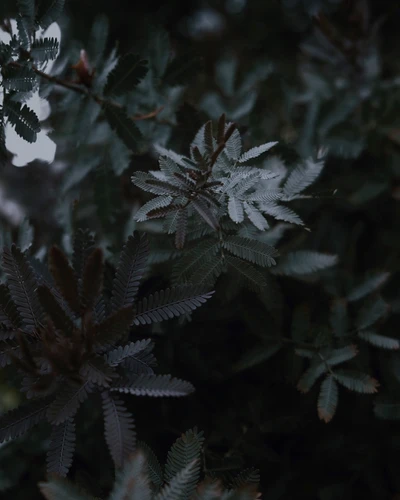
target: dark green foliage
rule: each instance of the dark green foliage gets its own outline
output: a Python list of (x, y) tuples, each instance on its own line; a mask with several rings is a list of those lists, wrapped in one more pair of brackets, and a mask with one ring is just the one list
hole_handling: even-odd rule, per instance
[(57, 56), (59, 48), (59, 44), (57, 40), (53, 38), (43, 38), (45, 39), (38, 40), (32, 43), (31, 48), (31, 55), (34, 60), (39, 63), (44, 63), (50, 60), (54, 60)]
[[(7, 248), (0, 276), (0, 411), (6, 439), (0, 454), (0, 497), (42, 499), (36, 484), (45, 478), (46, 450), (48, 469), (69, 476), (75, 487), (49, 477), (46, 494), (55, 497), (101, 498), (184, 498), (190, 489), (192, 500), (255, 498), (254, 490), (243, 484), (260, 480), (252, 465), (259, 467), (263, 499), (394, 499), (399, 494), (400, 344), (398, 321), (400, 159), (398, 33), (399, 9), (396, 2), (321, 0), (166, 2), (159, 8), (151, 2), (78, 2), (7, 0), (0, 2), (1, 39), (0, 46), (0, 248)], [(200, 455), (177, 460), (179, 466), (167, 482), (157, 457), (167, 457), (168, 443), (195, 424), (206, 431)], [(51, 139), (56, 147), (55, 162), (29, 161), (44, 150)], [(178, 396), (190, 393), (179, 401), (130, 396)], [(213, 288), (215, 292), (206, 307), (192, 313)], [(55, 31), (43, 31), (57, 18), (62, 38)], [(129, 462), (139, 446), (146, 457)], [(136, 433), (157, 452), (136, 443)], [(127, 471), (114, 478), (114, 466)]]
[[(145, 443), (140, 443), (139, 449), (119, 472), (108, 500), (120, 500), (124, 499), (141, 500), (207, 500), (212, 499), (231, 500), (242, 499), (255, 500), (261, 497), (258, 491), (259, 476), (257, 471), (251, 469), (243, 471), (232, 479), (227, 488), (223, 486), (222, 481), (207, 476), (200, 481), (201, 466), (200, 461), (204, 439), (196, 428), (183, 433), (169, 450), (164, 473), (154, 453)], [(40, 489), (47, 500), (63, 499), (74, 500), (83, 500), (92, 498), (71, 483), (60, 478), (56, 478), (39, 484)]]
[[(25, 377), (25, 389), (31, 402), (0, 417), (0, 441), (20, 436), (40, 421), (47, 420), (53, 428), (48, 459), (48, 471), (66, 475), (72, 463), (75, 439), (75, 417), (80, 407), (92, 394), (100, 393), (103, 399), (106, 441), (116, 467), (121, 467), (135, 447), (133, 418), (121, 399), (115, 396), (115, 392), (153, 396), (185, 396), (194, 390), (190, 383), (167, 376), (153, 376), (154, 359), (149, 355), (153, 346), (150, 340), (126, 343), (131, 325), (158, 321), (193, 311), (211, 296), (195, 287), (186, 287), (184, 294), (180, 288), (161, 296), (160, 305), (146, 312), (140, 302), (134, 314), (134, 301), (148, 254), (148, 243), (145, 235), (130, 237), (122, 252), (113, 285), (112, 313), (103, 320), (96, 319), (96, 307), (102, 296), (104, 267), (102, 250), (92, 247), (93, 242), (87, 232), (79, 231), (74, 244), (74, 270), (66, 256), (58, 247), (52, 247), (49, 254), (49, 268), (57, 288), (43, 284), (37, 285), (36, 276), (25, 255), (15, 245), (3, 251), (3, 268), (7, 276), (7, 286), (3, 290), (3, 320), (0, 324), (6, 335), (1, 351), (4, 365), (8, 356)], [(11, 328), (17, 311), (21, 321), (21, 328)], [(133, 361), (142, 363), (147, 369), (136, 369)], [(8, 292), (12, 300), (11, 308), (6, 302)]]
[(147, 72), (146, 61), (142, 60), (139, 56), (132, 54), (128, 54), (120, 58), (115, 68), (108, 76), (106, 85), (104, 89), (104, 95), (118, 95), (132, 91), (137, 84), (144, 78)]
[(125, 109), (116, 107), (112, 105), (106, 104), (104, 106), (104, 114), (111, 128), (115, 131), (118, 136), (130, 150), (137, 152), (142, 135), (132, 119), (128, 117), (127, 113)]
[(27, 141), (31, 143), (35, 142), (38, 134), (41, 129), (37, 115), (25, 104), (9, 100), (6, 100), (3, 106), (4, 114), (15, 128), (18, 135)]

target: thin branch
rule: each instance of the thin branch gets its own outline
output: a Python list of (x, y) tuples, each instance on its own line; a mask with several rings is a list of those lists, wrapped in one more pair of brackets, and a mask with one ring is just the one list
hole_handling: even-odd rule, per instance
[[(122, 105), (114, 101), (104, 99), (98, 95), (93, 93), (87, 88), (79, 84), (50, 75), (38, 69), (36, 66), (32, 65), (32, 70), (39, 76), (50, 82), (54, 83), (63, 87), (81, 94), (90, 97), (101, 106), (107, 105), (116, 108), (123, 109)], [(136, 121), (149, 119), (158, 115), (164, 108), (164, 105), (155, 110), (146, 114), (133, 116), (131, 119)], [(17, 68), (21, 68), (24, 66), (19, 63), (15, 61), (9, 63), (9, 65)]]

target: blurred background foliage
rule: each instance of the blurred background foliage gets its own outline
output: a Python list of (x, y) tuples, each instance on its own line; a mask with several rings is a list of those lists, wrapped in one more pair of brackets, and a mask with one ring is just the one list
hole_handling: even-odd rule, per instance
[[(176, 436), (196, 425), (205, 432), (205, 463), (208, 471), (236, 471), (252, 465), (260, 469), (263, 498), (270, 500), (301, 498), (320, 500), (360, 498), (395, 499), (400, 493), (400, 426), (400, 362), (398, 349), (378, 349), (358, 339), (363, 348), (357, 358), (357, 367), (380, 380), (378, 395), (361, 395), (341, 388), (337, 413), (330, 423), (319, 421), (316, 409), (318, 387), (303, 395), (295, 387), (308, 364), (292, 349), (298, 323), (312, 341), (331, 335), (333, 298), (345, 298), (354, 287), (376, 273), (390, 273), (382, 288), (373, 290), (373, 299), (383, 298), (389, 312), (380, 316), (379, 333), (399, 341), (400, 213), (400, 96), (399, 37), (400, 7), (397, 1), (329, 0), (210, 0), (155, 2), (86, 2), (68, 0), (60, 22), (62, 37), (58, 70), (67, 78), (75, 78), (71, 66), (78, 61), (81, 48), (85, 48), (98, 77), (117, 42), (119, 55), (131, 51), (145, 59), (148, 54), (156, 77), (166, 48), (175, 58), (155, 81), (145, 81), (124, 103), (133, 115), (143, 115), (163, 107), (153, 118), (136, 121), (145, 138), (133, 156), (99, 116), (98, 105), (60, 87), (41, 89), (52, 107), (48, 122), (58, 149), (53, 164), (34, 162), (21, 169), (7, 163), (0, 175), (1, 240), (17, 242), (32, 224), (32, 252), (42, 257), (50, 244), (57, 243), (70, 252), (72, 231), (77, 227), (90, 227), (110, 259), (135, 225), (131, 216), (149, 198), (129, 181), (134, 171), (157, 169), (156, 156), (150, 147), (154, 141), (185, 155), (196, 131), (208, 119), (217, 119), (222, 112), (237, 123), (247, 148), (276, 139), (279, 154), (288, 166), (322, 148), (328, 149), (326, 166), (313, 190), (322, 194), (319, 199), (296, 201), (294, 206), (311, 231), (296, 228), (285, 234), (277, 246), (279, 250), (306, 249), (337, 254), (340, 262), (334, 269), (311, 276), (281, 277), (265, 298), (238, 286), (234, 276), (226, 275), (217, 283), (214, 298), (190, 319), (141, 328), (140, 333), (154, 335), (160, 371), (193, 382), (197, 393), (179, 401), (135, 399), (127, 403), (135, 417), (138, 436), (163, 457)], [(44, 478), (45, 435), (40, 428), (23, 439), (0, 446), (0, 490), (5, 498), (41, 498), (36, 483)], [(101, 497), (113, 484), (112, 464), (99, 433), (103, 432), (100, 416), (88, 402), (80, 416), (77, 455), (70, 477)], [(173, 244), (158, 222), (137, 227), (150, 232), (154, 263), (142, 288), (148, 292), (170, 283), (173, 252)], [(16, 406), (22, 396), (14, 390), (12, 366), (1, 372), (1, 412)], [(0, 7), (0, 19), (14, 16), (16, 2), (4, 0)], [(271, 337), (286, 339), (278, 352), (268, 348)], [(309, 320), (297, 320), (300, 311), (306, 311)], [(360, 314), (350, 303), (351, 315)]]

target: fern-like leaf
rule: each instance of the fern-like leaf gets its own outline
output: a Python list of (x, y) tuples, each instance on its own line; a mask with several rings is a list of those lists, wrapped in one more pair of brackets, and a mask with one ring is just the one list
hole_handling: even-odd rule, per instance
[(37, 284), (34, 272), (25, 255), (13, 244), (11, 250), (4, 247), (3, 256), (3, 268), (8, 278), (8, 287), (12, 298), (16, 306), (22, 321), (22, 325), (29, 331), (36, 329), (43, 321), (43, 312), (36, 293)]
[(21, 68), (17, 68), (8, 66), (3, 70), (3, 80), (2, 84), (5, 90), (12, 92), (12, 91), (23, 92), (29, 92), (33, 91), (37, 84), (36, 74), (33, 70), (25, 66)]
[(173, 277), (174, 283), (177, 283), (188, 280), (197, 270), (199, 265), (213, 260), (218, 250), (219, 246), (215, 241), (205, 240), (197, 245), (191, 250), (185, 256), (178, 260), (177, 264), (173, 267)]
[(146, 339), (130, 343), (124, 346), (120, 346), (115, 349), (111, 351), (107, 354), (107, 361), (110, 366), (116, 366), (127, 359), (133, 357), (135, 357), (141, 352), (148, 348), (152, 343), (150, 339)]
[(174, 318), (186, 313), (190, 313), (206, 302), (211, 296), (213, 292), (206, 292), (204, 287), (198, 286), (184, 285), (158, 292), (144, 299), (137, 304), (137, 308), (135, 312), (134, 325), (144, 324), (148, 324)]
[(38, 117), (33, 110), (32, 110), (26, 105), (16, 101), (6, 100), (3, 105), (4, 114), (8, 117), (9, 121), (15, 128), (16, 133), (25, 140), (30, 143), (36, 142), (37, 136), (41, 129)]
[(371, 394), (377, 392), (379, 386), (379, 382), (377, 380), (366, 374), (352, 370), (341, 369), (334, 372), (334, 377), (336, 381), (348, 389), (352, 391), (363, 393), (367, 393)]
[(165, 485), (161, 491), (156, 495), (154, 500), (185, 500), (189, 498), (186, 492), (192, 490), (193, 482), (196, 487), (197, 472), (198, 472), (200, 468), (199, 460), (194, 460), (176, 474), (169, 483)]
[(385, 284), (390, 277), (390, 273), (384, 272), (371, 276), (360, 284), (352, 289), (347, 296), (347, 300), (351, 302), (356, 301), (375, 291)]
[(146, 61), (142, 60), (139, 56), (130, 53), (120, 58), (114, 70), (109, 73), (104, 91), (104, 95), (119, 95), (134, 90), (135, 86), (146, 76), (148, 70)]
[(175, 237), (175, 244), (176, 248), (181, 249), (184, 247), (185, 239), (186, 239), (187, 223), (188, 218), (187, 211), (184, 207), (178, 211), (177, 218), (177, 223)]
[(31, 57), (38, 63), (44, 63), (50, 60), (56, 59), (58, 53), (59, 47), (59, 43), (57, 39), (53, 38), (45, 38), (34, 41), (31, 46)]
[(111, 304), (114, 311), (121, 308), (125, 308), (132, 305), (137, 294), (140, 282), (144, 272), (149, 253), (149, 245), (147, 236), (143, 234), (139, 235), (137, 233), (129, 237), (121, 252), (113, 284)]
[(318, 401), (318, 415), (320, 419), (327, 423), (332, 419), (335, 413), (338, 401), (338, 386), (333, 376), (334, 375), (329, 374), (324, 380), (321, 385)]
[(254, 226), (258, 229), (262, 231), (263, 231), (269, 228), (269, 225), (267, 221), (262, 214), (256, 207), (251, 204), (244, 202), (243, 206), (248, 217)]
[(249, 160), (257, 158), (262, 154), (268, 151), (279, 142), (274, 141), (276, 142), (269, 142), (259, 146), (253, 148), (242, 154), (238, 160), (238, 163), (244, 163), (248, 161)]
[(47, 472), (56, 474), (64, 477), (67, 475), (72, 463), (74, 453), (76, 436), (75, 431), (75, 424), (73, 419), (67, 419), (65, 422), (52, 428), (52, 433), (50, 439), (50, 447), (47, 456)]
[(136, 452), (132, 458), (118, 474), (112, 491), (108, 500), (126, 500), (130, 499), (135, 500), (152, 500), (152, 494), (146, 472), (146, 462), (145, 457), (142, 452)]
[(80, 406), (88, 397), (93, 390), (93, 385), (89, 382), (85, 382), (81, 385), (78, 385), (70, 383), (63, 386), (57, 396), (48, 408), (47, 417), (50, 422), (55, 425), (59, 425), (68, 419), (75, 416)]
[(137, 444), (138, 449), (143, 453), (146, 459), (147, 473), (151, 483), (156, 491), (160, 489), (164, 482), (163, 477), (164, 475), (163, 470), (157, 457), (151, 448), (145, 443), (140, 441)]
[(186, 432), (179, 438), (175, 442), (169, 451), (167, 457), (167, 462), (165, 468), (165, 480), (169, 483), (183, 470), (191, 464), (195, 462), (195, 464), (192, 469), (191, 480), (187, 482), (186, 486), (182, 494), (182, 498), (189, 498), (196, 488), (200, 475), (200, 460), (201, 452), (204, 442), (203, 432), (198, 432), (197, 428), (195, 428)]
[(102, 395), (105, 430), (105, 438), (113, 460), (116, 467), (119, 468), (123, 466), (130, 454), (134, 451), (135, 445), (134, 421), (132, 416), (126, 408), (124, 402), (119, 398), (105, 390)]
[(243, 259), (264, 267), (269, 267), (276, 264), (275, 258), (278, 254), (277, 250), (271, 246), (261, 242), (237, 236), (228, 236), (223, 242), (223, 246), (234, 255)]
[(290, 174), (284, 186), (284, 195), (283, 199), (286, 201), (292, 200), (314, 182), (320, 174), (324, 166), (323, 161), (318, 161), (316, 162), (311, 159), (306, 159), (303, 164), (295, 168)]
[(243, 222), (244, 218), (244, 214), (242, 201), (238, 199), (233, 196), (232, 195), (229, 199), (228, 204), (228, 212), (230, 217), (232, 221), (236, 223), (240, 223)]
[(217, 218), (211, 208), (207, 206), (207, 203), (203, 200), (198, 198), (193, 200), (191, 204), (193, 207), (210, 227), (217, 231), (219, 228), (219, 223)]
[(94, 335), (95, 349), (100, 352), (107, 350), (109, 345), (111, 345), (126, 336), (132, 323), (133, 317), (133, 311), (131, 307), (125, 307), (127, 308), (120, 309), (109, 316), (102, 322), (94, 327)]
[(118, 136), (131, 151), (138, 152), (139, 148), (139, 144), (142, 139), (142, 134), (132, 119), (129, 118), (125, 109), (123, 108), (118, 108), (111, 105), (103, 105), (105, 117), (109, 124), (112, 130), (114, 130)]
[(28, 403), (4, 414), (0, 417), (0, 443), (10, 439), (14, 439), (23, 435), (33, 427), (46, 418), (46, 413), (48, 409), (51, 399), (45, 398)]
[(110, 389), (112, 391), (116, 391), (139, 396), (164, 397), (180, 397), (185, 396), (194, 391), (194, 387), (188, 382), (179, 379), (173, 378), (169, 375), (148, 375), (144, 374), (139, 376), (134, 379), (127, 385), (123, 380), (121, 381)]
[(282, 257), (278, 265), (273, 269), (273, 273), (282, 275), (291, 276), (302, 275), (320, 271), (330, 267), (336, 264), (338, 259), (336, 255), (331, 255), (313, 251), (299, 250), (300, 251), (291, 252)]
[(398, 350), (400, 347), (400, 343), (397, 339), (381, 335), (371, 331), (358, 331), (358, 337), (374, 346), (381, 348), (393, 350)]
[(46, 314), (53, 323), (55, 328), (63, 332), (63, 334), (71, 334), (74, 328), (73, 321), (54, 296), (48, 286), (44, 285), (40, 285), (37, 289), (37, 294), (40, 302)]
[(168, 195), (169, 196), (158, 196), (152, 199), (143, 205), (141, 207), (135, 214), (134, 217), (135, 221), (140, 222), (146, 221), (148, 218), (148, 213), (152, 211), (167, 207), (172, 203), (173, 197)]

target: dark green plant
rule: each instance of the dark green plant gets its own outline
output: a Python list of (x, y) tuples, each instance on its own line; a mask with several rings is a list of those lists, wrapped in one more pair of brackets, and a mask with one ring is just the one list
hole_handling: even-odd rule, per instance
[(104, 265), (102, 251), (94, 246), (94, 242), (88, 231), (79, 231), (74, 241), (74, 251), (71, 265), (63, 252), (55, 246), (49, 251), (49, 273), (14, 245), (3, 252), (3, 267), (8, 283), (1, 285), (1, 337), (0, 358), (2, 367), (13, 361), (23, 377), (21, 388), (30, 402), (0, 417), (0, 441), (18, 437), (43, 420), (53, 427), (48, 458), (48, 471), (66, 475), (71, 464), (75, 445), (75, 416), (81, 404), (93, 394), (100, 393), (102, 400), (105, 425), (105, 438), (116, 467), (121, 467), (135, 445), (134, 420), (117, 393), (156, 397), (188, 395), (194, 388), (190, 383), (164, 375), (154, 375), (155, 358), (152, 354), (153, 343), (150, 339), (129, 341), (130, 327), (160, 321), (190, 313), (206, 301), (212, 295), (202, 288), (193, 286), (176, 287), (162, 291), (138, 301), (137, 296), (149, 251), (146, 235), (130, 237), (121, 252), (110, 290), (103, 290)]
[[(139, 448), (119, 473), (109, 499), (154, 500), (254, 500), (262, 498), (257, 491), (259, 479), (258, 470), (248, 469), (223, 481), (206, 474), (204, 479), (200, 480), (203, 442), (203, 433), (195, 429), (188, 431), (175, 441), (168, 453), (166, 464), (162, 467), (153, 451), (143, 443), (138, 443)], [(68, 481), (56, 478), (39, 484), (40, 488), (46, 500), (87, 500), (94, 498)]]

